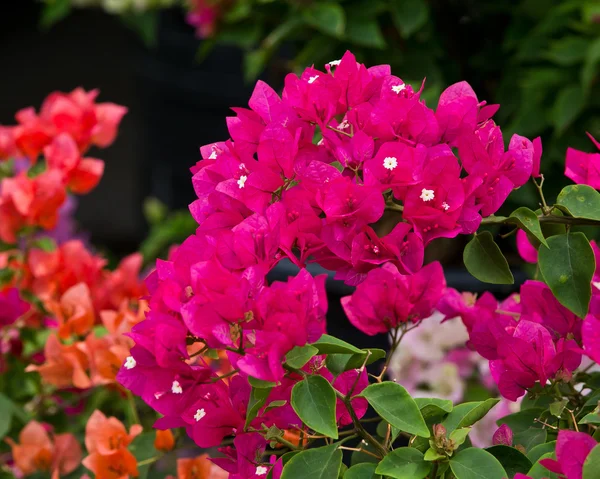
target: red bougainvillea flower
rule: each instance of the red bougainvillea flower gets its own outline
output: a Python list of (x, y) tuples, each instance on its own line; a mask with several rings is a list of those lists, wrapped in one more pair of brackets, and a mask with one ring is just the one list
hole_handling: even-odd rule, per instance
[(389, 263), (380, 268), (369, 272), (365, 281), (359, 285), (353, 295), (342, 298), (342, 305), (351, 323), (360, 330), (369, 335), (384, 333), (407, 322), (416, 322), (431, 315), (433, 309), (441, 297), (445, 286), (445, 281), (440, 263), (435, 262), (425, 266), (419, 272), (412, 275), (401, 275), (395, 266)]
[(22, 474), (27, 475), (37, 472), (50, 472), (54, 475), (65, 475), (70, 473), (78, 467), (81, 461), (82, 455), (81, 447), (74, 436), (68, 433), (50, 436), (43, 424), (31, 420), (19, 434), (19, 443), (15, 443), (9, 437), (6, 441), (10, 444), (14, 461), (16, 466)]
[(62, 133), (55, 137), (49, 145), (44, 148), (43, 152), (49, 169), (57, 170), (62, 173), (65, 185), (75, 194), (86, 194), (96, 187), (102, 176), (104, 169), (104, 162), (93, 158), (82, 158), (75, 142), (67, 133)]
[[(600, 152), (596, 153), (587, 153), (568, 147), (566, 155), (565, 175), (576, 183), (581, 184), (585, 184), (600, 190)], [(587, 133), (590, 139), (600, 151), (600, 143)]]
[(0, 126), (0, 161), (6, 160), (16, 156), (17, 150), (14, 135), (14, 127), (8, 127)]
[(556, 460), (552, 459), (543, 459), (539, 462), (549, 470), (566, 478), (571, 479), (582, 479), (583, 473), (583, 465), (586, 458), (589, 453), (597, 444), (596, 440), (586, 433), (566, 430), (560, 430), (558, 434), (556, 446)]
[(24, 171), (16, 177), (3, 179), (0, 184), (0, 240), (9, 243), (15, 243), (17, 235), (23, 227), (39, 227), (49, 230), (55, 227), (58, 219), (58, 210), (65, 200), (66, 195), (61, 173), (55, 170), (48, 170), (31, 179)]
[(114, 140), (118, 126), (127, 109), (121, 106), (110, 103), (95, 104), (95, 99), (98, 94), (98, 90), (86, 92), (80, 87), (68, 94), (57, 92), (50, 94), (45, 100), (38, 115), (32, 107), (17, 112), (16, 118), (19, 123), (14, 132), (17, 147), (24, 154), (35, 160), (44, 147), (48, 145), (54, 137), (62, 133), (68, 134), (77, 144), (80, 151), (84, 152), (92, 145), (103, 147), (109, 146)]

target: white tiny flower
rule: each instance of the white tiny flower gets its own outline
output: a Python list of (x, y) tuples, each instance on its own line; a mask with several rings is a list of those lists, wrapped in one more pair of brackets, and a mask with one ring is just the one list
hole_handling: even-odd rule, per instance
[(593, 286), (598, 289), (600, 290), (600, 282), (592, 282)]
[(217, 158), (217, 155), (215, 150), (213, 150), (210, 155), (208, 159), (209, 159), (213, 160)]
[(173, 394), (182, 394), (183, 392), (183, 390), (180, 384), (176, 379), (175, 381), (173, 381), (171, 390)]
[(434, 190), (423, 188), (420, 197), (424, 202), (432, 201), (435, 197)]
[(245, 175), (241, 175), (237, 182), (237, 183), (240, 189), (243, 188), (244, 188), (245, 183), (247, 179), (247, 176)]
[(334, 60), (327, 63), (331, 66), (336, 66), (340, 65), (341, 61), (342, 60)]
[(388, 169), (389, 170), (394, 170), (397, 166), (398, 162), (396, 157), (385, 157), (383, 163), (384, 168)]
[(343, 120), (338, 126), (339, 131), (340, 130), (343, 130), (349, 127), (350, 125), (347, 120)]
[(449, 210), (450, 206), (447, 202), (443, 202), (442, 205), (442, 206), (445, 211)]
[(194, 418), (196, 421), (197, 422), (201, 420), (202, 418), (206, 416), (206, 412), (205, 412), (204, 408), (202, 408), (197, 410), (194, 416)]
[(256, 469), (255, 474), (259, 476), (264, 475), (266, 475), (268, 471), (268, 468), (264, 466), (257, 466)]
[(319, 78), (319, 75), (315, 75), (315, 76), (310, 77), (308, 81), (309, 84), (311, 84)]
[(129, 356), (126, 358), (125, 365), (124, 363), (125, 368), (129, 370), (134, 368), (136, 365), (137, 364), (135, 359), (131, 356)]
[(239, 166), (239, 170), (244, 170), (246, 168), (245, 163), (241, 163)]
[(398, 84), (400, 85), (396, 85), (392, 86), (392, 91), (397, 94), (398, 94), (405, 89), (406, 89), (406, 85), (404, 84)]

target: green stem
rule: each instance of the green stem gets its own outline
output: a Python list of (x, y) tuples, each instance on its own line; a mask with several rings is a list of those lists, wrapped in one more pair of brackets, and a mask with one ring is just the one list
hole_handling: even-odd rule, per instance
[(126, 393), (129, 406), (131, 410), (132, 417), (135, 424), (141, 424), (140, 418), (135, 404), (135, 399), (131, 391), (127, 390), (126, 389)]
[(156, 456), (149, 458), (150, 459), (143, 460), (137, 463), (137, 465), (138, 467), (146, 465), (151, 464), (159, 460), (162, 456)]
[(351, 404), (351, 400), (341, 393), (339, 391), (335, 390), (337, 397), (342, 400), (348, 411), (350, 415), (354, 425), (356, 432), (366, 441), (374, 446), (378, 453), (381, 458), (385, 457), (388, 451), (364, 428), (356, 414)]
[(283, 445), (294, 451), (298, 450), (302, 450), (302, 448), (297, 446), (289, 441), (283, 438), (283, 437), (278, 436), (273, 438), (274, 440)]

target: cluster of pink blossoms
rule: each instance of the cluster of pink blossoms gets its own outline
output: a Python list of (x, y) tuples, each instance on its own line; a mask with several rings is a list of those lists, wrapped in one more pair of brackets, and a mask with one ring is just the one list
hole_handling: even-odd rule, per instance
[[(199, 446), (217, 446), (226, 435), (235, 434), (234, 449), (223, 449), (228, 458), (217, 462), (235, 478), (263, 477), (272, 466), (258, 463), (267, 441), (254, 430), (272, 426), (299, 431), (303, 426), (290, 404), (291, 388), (303, 376), (282, 368), (288, 351), (315, 341), (324, 333), (327, 304), (324, 276), (312, 277), (303, 267), (311, 261), (336, 272), (336, 278), (358, 287), (354, 295), (343, 300), (344, 308), (355, 326), (370, 335), (429, 317), (446, 288), (441, 266), (437, 262), (423, 268), (424, 247), (434, 239), (475, 232), (483, 217), (496, 212), (511, 191), (539, 172), (541, 145), (515, 134), (505, 152), (501, 131), (490, 118), (499, 107), (480, 102), (467, 83), (452, 85), (442, 94), (436, 111), (427, 107), (417, 91), (390, 72), (389, 66), (364, 67), (348, 51), (341, 60), (331, 62), (324, 71), (309, 68), (300, 76), (288, 74), (281, 98), (263, 82), (258, 83), (249, 102), (250, 109), (234, 108), (235, 116), (226, 119), (232, 139), (201, 147), (202, 160), (192, 169), (197, 200), (189, 207), (199, 226), (196, 233), (157, 265), (147, 282), (150, 292), (148, 317), (130, 333), (136, 344), (118, 375), (118, 380), (164, 416), (155, 425), (160, 428), (184, 427)], [(356, 395), (368, 384), (364, 369), (333, 375), (318, 355), (303, 366), (304, 373), (324, 376), (342, 394), (353, 386)], [(248, 377), (275, 383), (265, 403), (279, 402), (276, 408), (263, 407), (249, 418), (251, 388)], [(286, 283), (265, 284), (266, 273), (285, 257), (300, 267), (300, 273)], [(398, 215), (401, 210), (403, 221), (381, 238), (373, 227), (387, 214)], [(214, 351), (225, 352), (231, 368), (223, 379), (208, 357)], [(344, 404), (338, 400), (338, 421), (341, 426), (351, 422)], [(356, 398), (354, 408), (360, 417), (366, 410), (364, 399)], [(460, 163), (452, 148), (458, 148)]]

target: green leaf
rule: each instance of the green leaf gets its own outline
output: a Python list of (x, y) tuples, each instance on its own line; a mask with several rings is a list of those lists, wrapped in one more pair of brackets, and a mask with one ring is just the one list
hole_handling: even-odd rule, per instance
[(429, 447), (431, 448), (427, 449), (424, 455), (424, 460), (430, 462), (437, 461), (442, 459), (446, 459), (445, 455), (438, 452), (433, 448)]
[(342, 453), (337, 444), (334, 444), (329, 446), (306, 450), (294, 455), (284, 467), (282, 472), (281, 479), (337, 479), (339, 475), (342, 462)]
[[(156, 455), (156, 451), (154, 447), (155, 433), (154, 431), (141, 434), (134, 439), (130, 446), (131, 451), (139, 463), (140, 462), (151, 458)], [(149, 463), (138, 468), (139, 474), (138, 479), (146, 479), (146, 478), (153, 463)]]
[(120, 15), (120, 19), (125, 25), (136, 33), (147, 47), (151, 47), (156, 44), (158, 21), (158, 12), (154, 11), (144, 11), (146, 12), (125, 13)]
[(368, 350), (369, 356), (366, 362), (366, 366), (385, 357), (387, 353), (381, 349), (369, 348), (371, 349), (363, 350), (362, 354), (329, 354), (326, 358), (326, 365), (330, 372), (336, 375), (348, 370), (360, 368), (365, 361), (365, 355)]
[(264, 69), (272, 54), (272, 50), (263, 48), (261, 48), (248, 52), (244, 57), (244, 78), (247, 83), (256, 79)]
[(581, 231), (554, 236), (548, 238), (548, 247), (540, 246), (538, 253), (539, 267), (543, 277), (558, 301), (582, 319), (586, 316), (591, 298), (591, 283), (595, 269), (595, 257), (592, 249), (585, 235)]
[(526, 452), (531, 450), (539, 445), (544, 444), (547, 439), (547, 430), (540, 427), (531, 427), (523, 431), (518, 432), (514, 432), (513, 439), (513, 444), (522, 446)]
[(55, 250), (57, 246), (55, 241), (49, 237), (43, 237), (37, 239), (32, 242), (31, 246), (34, 248), (39, 249), (46, 252), (51, 252)]
[(579, 419), (579, 424), (600, 424), (600, 407), (596, 407), (593, 412), (586, 414), (580, 421)]
[(68, 15), (71, 9), (71, 0), (46, 0), (46, 4), (42, 11), (40, 23), (43, 28), (48, 29)]
[(463, 253), (463, 258), (464, 264), (469, 273), (482, 282), (497, 284), (514, 284), (514, 279), (507, 262), (500, 249), (494, 241), (492, 235), (489, 231), (485, 231), (476, 235), (466, 246)]
[(445, 416), (453, 410), (453, 401), (436, 398), (414, 398), (415, 401), (420, 410), (422, 415), (426, 422), (430, 424), (429, 421), (435, 419), (439, 422), (443, 416)]
[(515, 433), (526, 431), (531, 427), (542, 428), (542, 424), (535, 421), (535, 419), (540, 417), (544, 413), (545, 409), (543, 408), (535, 407), (533, 408), (528, 408), (512, 414), (507, 415), (497, 420), (496, 423), (499, 426), (505, 424)]
[(259, 411), (264, 405), (271, 391), (271, 388), (255, 388), (253, 387), (251, 391), (250, 397), (247, 409), (245, 428), (248, 428), (249, 424), (255, 419)]
[(560, 418), (568, 402), (569, 401), (565, 398), (561, 399), (563, 400), (553, 402), (549, 405), (549, 409), (550, 413), (556, 417)]
[[(293, 457), (298, 454), (299, 454), (300, 451), (291, 451), (282, 455), (281, 458), (282, 465), (285, 466), (291, 459)], [(265, 479), (272, 479), (273, 477), (273, 468), (271, 468)]]
[(462, 428), (456, 429), (449, 434), (448, 438), (454, 442), (456, 446), (459, 446), (463, 444), (467, 438), (467, 437), (471, 430), (471, 427), (466, 427)]
[(428, 475), (433, 465), (425, 460), (423, 454), (419, 451), (413, 448), (407, 447), (400, 447), (391, 452), (386, 456), (382, 460), (377, 467), (375, 472), (382, 475), (396, 479), (423, 479)]
[(392, 14), (392, 19), (396, 28), (404, 38), (408, 38), (426, 24), (429, 15), (427, 5), (424, 0), (392, 0), (390, 7)]
[(292, 391), (291, 400), (291, 404), (294, 410), (305, 424), (315, 431), (335, 439), (338, 439), (338, 431), (336, 421), (336, 397), (334, 389), (328, 381), (321, 376), (309, 376), (294, 386)]
[(546, 240), (545, 240), (537, 214), (533, 211), (525, 207), (521, 207), (510, 213), (509, 222), (515, 224), (527, 233), (534, 236), (538, 241), (547, 246)]
[(516, 448), (503, 445), (497, 445), (486, 449), (486, 451), (493, 455), (501, 464), (504, 468), (510, 479), (517, 473), (525, 474), (532, 468), (532, 463), (528, 457), (518, 450)]
[(600, 444), (592, 449), (586, 458), (584, 462), (583, 469), (583, 474), (582, 479), (597, 479), (600, 468)]
[(597, 38), (596, 40), (590, 43), (587, 49), (586, 55), (583, 68), (581, 70), (581, 79), (582, 85), (585, 91), (588, 91), (593, 83), (594, 79), (598, 73), (597, 68), (600, 61), (600, 38)]
[(340, 5), (333, 3), (328, 3), (314, 2), (302, 12), (303, 17), (306, 23), (326, 34), (336, 37), (341, 37), (344, 33), (346, 20), (344, 10)]
[(369, 18), (350, 16), (348, 19), (345, 36), (346, 40), (355, 44), (367, 47), (382, 49), (386, 47), (386, 42), (376, 18)]
[(539, 461), (545, 459), (550, 458), (555, 459), (553, 451), (541, 456), (539, 459), (532, 467), (528, 472), (527, 475), (533, 479), (558, 479), (557, 475), (547, 469), (541, 465)]
[(470, 402), (457, 405), (442, 423), (448, 432), (454, 431), (454, 429), (471, 426), (483, 418), (500, 400), (492, 397), (484, 401)]
[(577, 36), (566, 36), (558, 40), (551, 43), (549, 51), (546, 53), (545, 57), (557, 64), (563, 66), (569, 66), (574, 65), (580, 62), (584, 59), (589, 42), (589, 40), (583, 37)]
[(336, 353), (347, 354), (359, 354), (364, 355), (366, 352), (346, 342), (332, 336), (324, 334), (314, 343), (312, 345), (317, 348), (320, 354), (332, 354)]
[(287, 353), (286, 358), (286, 362), (289, 367), (296, 369), (300, 369), (313, 357), (318, 353), (318, 349), (310, 345), (306, 345), (301, 347), (297, 346)]
[(271, 402), (265, 407), (264, 412), (265, 410), (265, 412), (275, 408), (281, 407), (287, 404), (287, 400), (276, 400)]
[(3, 411), (0, 415), (0, 440), (6, 436), (10, 430), (12, 422), (13, 410), (13, 403), (9, 398), (2, 394), (0, 394), (0, 411)]
[(277, 383), (263, 380), (255, 378), (251, 376), (248, 376), (248, 381), (251, 386), (255, 388), (269, 388), (269, 389), (274, 387), (277, 386)]
[(14, 270), (10, 268), (0, 268), (0, 287), (5, 285), (9, 283), (13, 278), (15, 274)]
[(361, 392), (360, 396), (365, 397), (378, 414), (390, 424), (402, 431), (412, 434), (424, 437), (430, 437), (430, 432), (422, 416), (416, 403), (405, 389), (397, 383), (389, 382), (384, 382), (370, 385)]
[(377, 465), (372, 463), (360, 463), (362, 464), (357, 464), (349, 468), (344, 475), (342, 479), (380, 479), (379, 475), (375, 473)]
[(450, 459), (450, 467), (457, 479), (504, 479), (509, 477), (499, 461), (491, 454), (483, 449), (473, 448), (469, 448), (461, 451), (455, 456)]
[(600, 221), (600, 193), (590, 186), (584, 185), (569, 185), (561, 191), (557, 198), (557, 205), (564, 211), (574, 217)]
[(565, 87), (559, 92), (552, 109), (551, 116), (552, 123), (559, 134), (565, 131), (578, 116), (585, 106), (585, 99), (583, 90), (580, 85), (574, 84)]
[(539, 460), (541, 456), (545, 454), (554, 452), (556, 445), (556, 441), (552, 441), (546, 443), (540, 444), (532, 448), (527, 454), (527, 456), (531, 463), (533, 464)]

